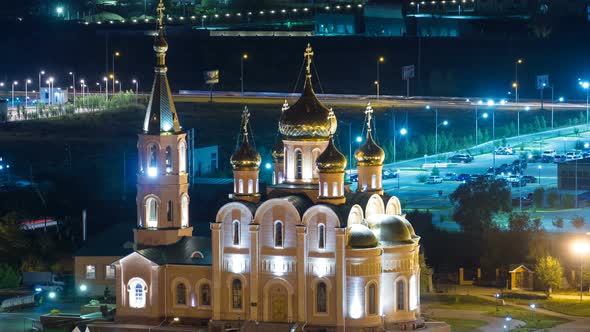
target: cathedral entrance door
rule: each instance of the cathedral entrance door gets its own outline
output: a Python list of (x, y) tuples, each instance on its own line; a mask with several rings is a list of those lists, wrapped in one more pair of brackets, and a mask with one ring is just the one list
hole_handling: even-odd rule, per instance
[(270, 299), (270, 320), (274, 322), (287, 322), (288, 302), (288, 295), (287, 291), (285, 287), (281, 285), (273, 285), (270, 291), (269, 297)]

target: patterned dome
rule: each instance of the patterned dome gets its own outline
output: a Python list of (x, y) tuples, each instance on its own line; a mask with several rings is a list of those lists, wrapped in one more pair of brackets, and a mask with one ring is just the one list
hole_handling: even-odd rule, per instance
[(367, 227), (361, 224), (354, 224), (348, 227), (347, 236), (347, 246), (350, 248), (357, 249), (374, 248), (378, 246), (378, 241), (374, 233)]
[(238, 150), (233, 153), (230, 159), (230, 162), (234, 170), (257, 170), (261, 163), (261, 156), (249, 143), (247, 136), (244, 136), (244, 139)]
[(284, 158), (284, 144), (282, 140), (283, 139), (279, 139), (273, 147), (271, 152), (272, 158), (275, 163), (278, 163), (283, 162)]
[(164, 37), (162, 28), (158, 31), (158, 35), (155, 39), (153, 47), (154, 51), (158, 53), (163, 53), (167, 52), (168, 48), (168, 44)]
[(355, 158), (359, 166), (379, 166), (383, 165), (384, 160), (385, 156), (384, 150), (376, 144), (372, 137), (371, 131), (368, 131), (366, 141), (355, 151)]
[(392, 215), (381, 214), (377, 215), (373, 215), (365, 219), (370, 229), (374, 231), (378, 234), (379, 241), (400, 244), (409, 244), (414, 243), (413, 238), (419, 238), (415, 235), (412, 225), (404, 217), (397, 215)]
[(337, 149), (333, 142), (333, 138), (330, 137), (328, 145), (324, 151), (320, 154), (316, 160), (316, 164), (319, 172), (328, 173), (342, 173), (346, 169), (347, 161), (346, 157)]
[(304, 89), (302, 94), (298, 100), (281, 114), (279, 125), (279, 130), (282, 135), (289, 139), (298, 139), (302, 140), (309, 139), (326, 139), (336, 130), (337, 122), (335, 117), (329, 118), (330, 110), (318, 100), (313, 90), (310, 75), (306, 79)]

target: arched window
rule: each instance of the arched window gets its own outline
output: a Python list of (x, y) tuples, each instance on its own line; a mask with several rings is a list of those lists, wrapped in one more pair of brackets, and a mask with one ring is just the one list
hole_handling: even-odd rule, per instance
[(339, 195), (338, 188), (338, 184), (337, 182), (333, 182), (332, 187), (332, 196), (334, 197), (338, 197)]
[(153, 197), (149, 197), (146, 201), (146, 211), (147, 227), (150, 228), (154, 228), (158, 227), (158, 204), (157, 200)]
[(397, 310), (405, 310), (405, 284), (403, 280), (398, 280), (396, 283), (396, 306)]
[(185, 283), (179, 283), (176, 287), (176, 304), (182, 305), (186, 305), (187, 291), (186, 286), (183, 284)]
[(272, 173), (272, 184), (275, 185), (277, 184), (276, 175), (274, 170)]
[(232, 308), (235, 309), (242, 309), (242, 284), (240, 279), (234, 279), (232, 282)]
[(248, 194), (253, 194), (253, 181), (254, 180), (250, 179), (248, 181)]
[(243, 179), (239, 179), (238, 184), (238, 192), (239, 194), (243, 194), (244, 192), (244, 186)]
[(233, 223), (233, 245), (238, 246), (240, 243), (240, 227), (239, 222), (238, 220), (234, 220)]
[(373, 315), (377, 314), (376, 301), (376, 285), (375, 283), (371, 283), (368, 288), (367, 301), (367, 311), (369, 315)]
[(314, 149), (312, 152), (312, 157), (313, 173), (313, 177), (316, 178), (318, 177), (318, 169), (316, 163), (316, 161), (319, 155), (321, 154), (321, 150), (319, 149)]
[(377, 176), (376, 174), (372, 174), (371, 179), (371, 189), (376, 189), (377, 187)]
[(203, 284), (200, 288), (200, 305), (203, 306), (210, 306), (211, 304), (211, 292), (210, 285), (208, 284)]
[(329, 196), (328, 187), (328, 182), (323, 182), (323, 195), (321, 196), (327, 197)]
[(147, 288), (146, 284), (142, 279), (138, 278), (132, 278), (128, 283), (127, 287), (129, 298), (129, 306), (132, 308), (144, 308), (146, 304), (146, 296)]
[(296, 179), (302, 179), (302, 151), (300, 150), (296, 150), (295, 155), (295, 159), (296, 175)]
[(325, 283), (320, 281), (317, 285), (316, 304), (316, 309), (317, 313), (327, 313), (327, 288)]
[(171, 148), (172, 147), (168, 146), (166, 148), (166, 173), (168, 174), (172, 172), (172, 155)]
[(319, 224), (318, 227), (318, 248), (321, 249), (325, 249), (325, 225), (323, 224)]
[(188, 198), (186, 194), (182, 196), (181, 201), (181, 228), (185, 228), (189, 226), (189, 202)]
[(182, 140), (179, 144), (178, 148), (179, 150), (179, 172), (183, 173), (186, 172), (186, 147), (186, 143), (183, 141)]
[(281, 221), (277, 221), (276, 223), (275, 221), (274, 232), (274, 244), (275, 248), (282, 248), (283, 246), (283, 224)]
[(151, 176), (156, 176), (158, 171), (158, 170), (157, 156), (158, 150), (157, 145), (153, 144), (149, 146), (148, 150), (149, 154), (148, 165), (148, 175)]
[(168, 222), (172, 222), (173, 220), (173, 204), (171, 200), (169, 200), (167, 206), (167, 220)]
[(409, 282), (409, 310), (413, 310), (417, 309), (418, 305), (418, 286), (416, 280), (416, 275), (412, 275)]

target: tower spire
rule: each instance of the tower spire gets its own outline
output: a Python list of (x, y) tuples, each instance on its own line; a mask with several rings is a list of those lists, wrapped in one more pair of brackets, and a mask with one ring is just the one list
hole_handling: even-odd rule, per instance
[(244, 137), (244, 141), (248, 139), (248, 130), (249, 120), (250, 114), (247, 106), (245, 106), (243, 111), (242, 114), (242, 128)]
[(168, 44), (164, 36), (164, 16), (165, 8), (163, 0), (159, 0), (157, 8), (157, 33), (154, 41), (153, 48), (156, 54), (157, 62), (154, 70), (155, 76), (149, 103), (144, 122), (144, 133), (151, 135), (177, 133), (181, 132), (180, 126), (172, 96), (167, 77), (167, 68), (165, 60), (168, 48)]

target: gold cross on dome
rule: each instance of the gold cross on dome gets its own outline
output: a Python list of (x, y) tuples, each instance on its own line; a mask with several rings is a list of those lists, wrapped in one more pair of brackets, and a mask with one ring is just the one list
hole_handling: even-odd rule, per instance
[(373, 111), (372, 107), (370, 103), (371, 102), (369, 102), (366, 108), (365, 112), (367, 120), (367, 130), (370, 131), (371, 131), (371, 122)]
[(311, 66), (312, 58), (314, 54), (312, 49), (309, 43), (308, 42), (304, 55), (307, 60), (307, 65), (306, 70), (307, 74), (310, 74), (311, 72)]
[(163, 1), (164, 0), (160, 0), (160, 1), (157, 7), (158, 17), (158, 27), (160, 27), (160, 29), (163, 25), (163, 21), (165, 8)]
[(244, 135), (247, 135), (248, 130), (247, 130), (249, 119), (250, 114), (248, 109), (246, 105), (242, 113), (242, 117), (243, 129)]

